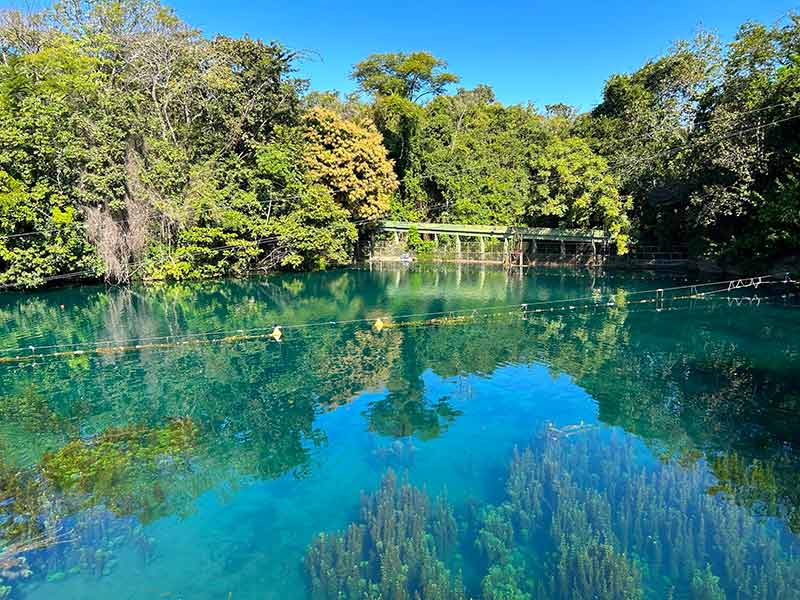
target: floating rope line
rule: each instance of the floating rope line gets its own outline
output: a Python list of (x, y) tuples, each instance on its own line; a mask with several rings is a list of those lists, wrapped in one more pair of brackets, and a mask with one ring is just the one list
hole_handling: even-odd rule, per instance
[[(215, 344), (263, 341), (270, 343), (278, 343), (271, 334), (235, 336), (211, 340), (195, 340), (172, 344), (166, 343), (141, 345), (137, 347), (126, 347), (110, 349), (103, 349), (99, 352), (88, 351), (62, 352), (22, 357), (18, 360), (6, 360), (0, 359), (0, 363), (16, 363), (33, 367), (40, 366), (51, 360), (74, 356), (98, 356), (106, 354), (125, 353), (142, 350), (150, 352), (169, 352), (196, 347), (211, 346)], [(496, 320), (500, 317), (520, 318), (526, 322), (530, 319), (526, 312), (512, 311), (507, 313), (476, 314), (458, 317), (438, 318), (423, 321), (403, 322), (392, 324), (384, 323), (383, 330), (421, 329), (473, 324), (479, 324), (478, 318), (483, 317), (483, 321), (492, 318)], [(601, 303), (596, 305), (554, 307), (529, 311), (529, 313), (563, 317), (578, 316), (580, 308), (592, 309), (596, 312), (616, 308), (615, 304)], [(625, 315), (652, 312), (670, 312), (694, 310), (693, 306), (631, 309), (628, 305), (642, 305), (655, 303), (655, 299), (645, 299), (636, 301), (626, 302)], [(280, 341), (280, 345), (296, 343), (300, 341), (308, 342), (317, 339), (322, 339), (324, 335), (296, 337)], [(728, 299), (727, 307), (740, 307), (748, 303), (733, 303)], [(690, 296), (674, 297), (674, 300), (698, 299)], [(721, 299), (717, 297), (706, 300)], [(793, 293), (791, 297), (799, 296)]]
[[(0, 353), (17, 353), (29, 351), (33, 352), (71, 348), (77, 349), (86, 347), (138, 345), (155, 342), (169, 342), (176, 343), (189, 339), (216, 336), (226, 337), (272, 331), (275, 326), (261, 327), (246, 329), (209, 331), (196, 333), (178, 334), (85, 342), (60, 343), (41, 346), (33, 345), (2, 349)], [(625, 291), (626, 297), (642, 295), (658, 294), (662, 296), (667, 292), (689, 289), (697, 295), (717, 293), (729, 290), (725, 289), (712, 291), (698, 292), (698, 288), (717, 286), (728, 286), (733, 282), (743, 280), (727, 280), (721, 281), (636, 291)], [(569, 304), (588, 301), (597, 301), (597, 295), (581, 297), (485, 307), (481, 310), (486, 312), (519, 309), (534, 306)], [(286, 325), (280, 326), (285, 330), (324, 326), (344, 325), (365, 323), (373, 324), (378, 318), (361, 318), (338, 321), (317, 321), (300, 324)], [(459, 309), (457, 310), (403, 314), (394, 316), (390, 319), (395, 321), (429, 317), (456, 315), (473, 313), (476, 309)], [(798, 284), (789, 278), (789, 274), (781, 275), (763, 275), (750, 279), (761, 279), (763, 284)], [(785, 277), (783, 282), (775, 278)], [(770, 281), (762, 281), (769, 278), (773, 279)]]
[(16, 363), (29, 362), (53, 358), (64, 358), (91, 355), (97, 356), (135, 352), (146, 350), (153, 350), (210, 345), (217, 343), (234, 343), (242, 341), (248, 341), (261, 340), (279, 342), (273, 334), (231, 336), (217, 339), (208, 339), (186, 340), (172, 343), (168, 342), (138, 344), (134, 345), (101, 347), (83, 350), (59, 351), (47, 353), (20, 355), (12, 357), (0, 357), (0, 363)]
[[(137, 347), (103, 348), (99, 352), (85, 351), (61, 352), (20, 357), (19, 360), (0, 359), (0, 363), (14, 363), (36, 367), (61, 359), (78, 356), (97, 356), (119, 354), (128, 354), (139, 351), (158, 352), (169, 352), (216, 345), (255, 342), (279, 343), (281, 345), (289, 345), (302, 341), (306, 342), (322, 339), (324, 335), (305, 336), (283, 339), (279, 342), (270, 334), (235, 336), (211, 340), (195, 340), (172, 344), (168, 343), (144, 344)], [(388, 325), (384, 323), (383, 330), (394, 330), (413, 329), (417, 330), (438, 328), (447, 326), (474, 325), (491, 320), (499, 321), (501, 316), (508, 319), (518, 318), (524, 321), (529, 321), (527, 313), (515, 311), (505, 313), (476, 314), (451, 318), (436, 318), (423, 321), (403, 322)], [(587, 308), (599, 312), (617, 307), (613, 305), (602, 303), (597, 305), (557, 307), (529, 311), (533, 314), (540, 313), (550, 316), (568, 317), (580, 314), (579, 308)], [(671, 312), (693, 310), (693, 307), (667, 307), (662, 309), (648, 308), (631, 309), (626, 307), (625, 315), (650, 312)], [(650, 299), (631, 302), (626, 304), (652, 304), (655, 300)], [(689, 295), (679, 299), (690, 299)]]
[[(418, 326), (419, 323), (405, 323), (401, 321), (426, 317), (451, 317), (441, 322), (453, 324), (453, 317), (470, 313), (475, 317), (476, 309), (463, 309), (457, 310), (396, 315), (391, 319), (357, 319), (338, 321), (313, 322), (282, 327), (243, 329), (234, 331), (210, 332), (150, 337), (50, 345), (49, 346), (6, 349), (1, 352), (30, 351), (30, 355), (20, 355), (12, 357), (0, 357), (0, 363), (43, 358), (42, 350), (55, 350), (59, 348), (83, 348), (87, 346), (95, 346), (86, 350), (79, 350), (51, 352), (47, 355), (66, 356), (74, 356), (87, 353), (104, 354), (120, 352), (124, 349), (136, 350), (185, 345), (192, 343), (215, 343), (221, 341), (229, 342), (242, 340), (271, 338), (278, 342), (282, 336), (282, 329), (297, 329), (327, 325), (339, 325), (382, 322), (378, 329)], [(775, 277), (771, 275), (765, 275), (752, 279), (745, 285), (742, 280), (732, 280), (649, 290), (626, 292), (626, 298), (630, 296), (655, 293), (656, 299), (642, 302), (657, 302), (660, 298), (663, 304), (664, 292), (688, 289), (697, 297), (731, 290), (731, 285), (739, 285), (734, 289), (741, 289), (755, 284), (756, 278), (760, 283), (797, 283), (786, 274), (784, 281), (763, 281), (764, 278)], [(597, 296), (585, 297), (490, 307), (483, 309), (483, 314), (512, 309), (521, 309), (525, 311), (531, 306), (556, 305), (581, 302), (590, 300), (597, 301)], [(727, 284), (729, 288), (698, 293), (696, 288)], [(555, 311), (558, 306), (554, 306), (549, 309), (537, 310), (532, 312)], [(670, 298), (671, 300), (691, 298), (691, 296), (679, 298)], [(207, 339), (211, 335), (222, 336), (218, 338)], [(614, 305), (613, 296), (609, 301), (609, 305)], [(626, 300), (629, 304), (636, 301)], [(268, 334), (257, 333), (272, 331)], [(436, 322), (435, 318), (430, 321)]]
[[(419, 330), (464, 325), (478, 325), (491, 321), (502, 322), (506, 320), (518, 319), (529, 322), (531, 318), (526, 312), (516, 311), (501, 313), (480, 313), (474, 310), (472, 315), (403, 322), (391, 324), (384, 321), (382, 331), (386, 330), (400, 332), (405, 329)], [(576, 317), (587, 312), (579, 309), (588, 309), (596, 313), (617, 308), (617, 304), (600, 303), (591, 305), (555, 307), (528, 311), (532, 314), (541, 313), (540, 318), (556, 317), (561, 318)], [(190, 349), (195, 346), (208, 346), (229, 341), (233, 343), (258, 341), (275, 342), (270, 334), (256, 336), (247, 336), (247, 338), (210, 340), (199, 344), (192, 342), (177, 345), (163, 344), (146, 349), (150, 352), (172, 352), (183, 349)], [(653, 298), (625, 302), (625, 317), (635, 314), (695, 311), (696, 307), (692, 304), (681, 306), (668, 306), (661, 308), (651, 307), (647, 309), (646, 305), (655, 304)], [(760, 306), (759, 298), (742, 298), (740, 303), (734, 302), (735, 298), (722, 298), (718, 296), (706, 298), (700, 298), (687, 295), (674, 297), (670, 300), (704, 300), (708, 302), (726, 300), (725, 309), (752, 305)], [(295, 336), (281, 340), (280, 345), (290, 345), (300, 342), (309, 342), (324, 339), (325, 333), (321, 332), (316, 335)], [(26, 361), (31, 366), (40, 366), (50, 355), (42, 357), (41, 361)], [(800, 297), (800, 294), (787, 294), (780, 298)], [(372, 330), (376, 334), (380, 333), (373, 325)]]
[[(284, 340), (284, 330), (300, 330), (318, 327), (366, 324), (379, 333), (384, 330), (430, 327), (470, 323), (481, 317), (511, 316), (572, 311), (584, 308), (616, 307), (616, 302), (612, 294), (604, 304), (601, 296), (594, 295), (575, 298), (533, 302), (472, 309), (416, 313), (338, 321), (320, 321), (290, 325), (279, 325), (223, 332), (211, 332), (100, 341), (22, 347), (3, 350), (2, 352), (17, 352), (14, 356), (0, 356), (0, 364), (33, 362), (49, 358), (63, 358), (90, 355), (100, 356), (141, 351), (263, 340), (279, 343)], [(798, 284), (786, 274), (783, 281), (773, 275), (765, 275), (749, 278), (638, 291), (624, 292), (624, 305), (653, 303), (657, 311), (665, 309), (665, 301), (700, 299), (714, 294), (771, 284)], [(665, 292), (690, 290), (688, 295), (666, 297)], [(650, 294), (654, 297), (634, 301), (629, 297)], [(728, 286), (713, 290), (698, 291), (709, 286)]]

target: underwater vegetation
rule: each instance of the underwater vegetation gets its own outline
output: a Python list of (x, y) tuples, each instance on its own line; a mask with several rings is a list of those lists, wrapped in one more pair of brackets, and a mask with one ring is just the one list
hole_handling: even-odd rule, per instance
[(703, 463), (689, 466), (651, 461), (634, 442), (608, 431), (587, 429), (574, 436), (557, 436), (547, 427), (526, 448), (515, 451), (509, 465), (503, 502), (456, 511), (440, 498), (431, 510), (425, 493), (408, 484), (399, 485), (390, 470), (378, 491), (362, 500), (361, 518), (343, 534), (320, 534), (307, 551), (306, 564), (313, 598), (482, 598), (486, 600), (565, 600), (665, 598), (703, 600), (742, 600), (795, 598), (800, 585), (800, 544), (795, 536), (776, 519), (762, 517), (726, 499), (713, 487), (715, 480)]
[(104, 505), (111, 511), (121, 515), (138, 514), (147, 520), (152, 518), (151, 512), (163, 502), (163, 491), (159, 488), (158, 478), (153, 475), (164, 469), (171, 470), (184, 462), (196, 443), (199, 429), (190, 419), (174, 419), (163, 427), (155, 428), (136, 426), (109, 429), (89, 440), (75, 439), (56, 452), (44, 454), (41, 464), (41, 472), (60, 491), (83, 497), (86, 506)]
[[(115, 553), (112, 541), (123, 534), (147, 556), (166, 547), (113, 523), (131, 521), (158, 536), (161, 528), (145, 526), (164, 515), (184, 516), (198, 508), (197, 497), (212, 489), (232, 499), (243, 484), (314, 473), (327, 445), (328, 424), (339, 418), (324, 411), (359, 411), (365, 426), (368, 470), (353, 472), (356, 479), (393, 467), (402, 483), (402, 471), (427, 472), (433, 452), (453, 452), (454, 473), (442, 473), (458, 502), (448, 510), (458, 519), (453, 551), (442, 553), (426, 523), (434, 547), (427, 550), (449, 573), (449, 590), (467, 597), (497, 599), (580, 597), (582, 588), (606, 595), (680, 600), (792, 596), (793, 575), (791, 539), (775, 519), (800, 532), (800, 453), (796, 451), (800, 397), (795, 375), (799, 347), (795, 317), (763, 309), (647, 313), (613, 292), (619, 279), (540, 275), (537, 280), (510, 279), (503, 273), (485, 288), (477, 271), (458, 285), (435, 286), (436, 274), (400, 273), (401, 278), (417, 277), (413, 285), (395, 284), (394, 274), (353, 271), (292, 279), (291, 285), (257, 280), (193, 289), (186, 286), (123, 293), (85, 291), (104, 299), (86, 301), (69, 291), (66, 311), (47, 298), (31, 298), (1, 309), (5, 346), (16, 345), (18, 332), (52, 331), (50, 343), (282, 324), (288, 326), (282, 344), (239, 343), (121, 356), (87, 357), (0, 369), (0, 457), (9, 467), (0, 471), (0, 551), (27, 565), (15, 564), (1, 585), (14, 588), (14, 600), (51, 578), (67, 577), (76, 567), (91, 575), (129, 568), (130, 547)], [(556, 441), (537, 440), (530, 447), (534, 464), (549, 458), (554, 472), (546, 477), (528, 465), (530, 485), (548, 488), (519, 511), (501, 482), (511, 475), (510, 454), (461, 458), (456, 442), (471, 430), (494, 393), (517, 393), (502, 375), (486, 386), (505, 366), (545, 366), (554, 378), (566, 375), (597, 402), (599, 420), (640, 437), (653, 453), (680, 461), (672, 466), (638, 461), (609, 477), (597, 464), (627, 460), (622, 456), (603, 459), (605, 438), (583, 430)], [(595, 296), (615, 296), (614, 307), (559, 313), (423, 322), (380, 330), (338, 321), (514, 302)], [(272, 540), (259, 560), (286, 566), (285, 588), (300, 593), (298, 560), (303, 548), (282, 539)], [(190, 411), (198, 432), (196, 441), (164, 445), (177, 451), (160, 455), (154, 430), (169, 429), (170, 418)], [(464, 488), (482, 485), (488, 462), (494, 487), (471, 514), (452, 482), (463, 475)], [(380, 592), (373, 555), (362, 553), (356, 576)], [(288, 324), (336, 319), (338, 324), (292, 330)], [(422, 594), (417, 575), (403, 582), (406, 595)], [(621, 485), (642, 476), (649, 491), (632, 492)], [(243, 561), (225, 545), (217, 552), (236, 567)], [(744, 519), (727, 534), (719, 518)], [(282, 482), (273, 487), (283, 495), (300, 491)], [(567, 454), (586, 452), (591, 469)], [(567, 581), (558, 573), (583, 573), (581, 581)], [(17, 545), (37, 542), (53, 544), (39, 550)], [(322, 519), (316, 527), (327, 532), (337, 527)], [(412, 553), (400, 558), (400, 565), (415, 565)], [(619, 523), (623, 504), (629, 522), (627, 529)], [(650, 480), (673, 478), (674, 488)], [(563, 505), (551, 503), (556, 489)], [(359, 414), (342, 417), (358, 423)], [(53, 479), (41, 474), (47, 464)], [(307, 528), (299, 542), (312, 538)], [(439, 436), (444, 443), (423, 443)]]
[(130, 516), (135, 515), (142, 523), (159, 515), (167, 501), (166, 494), (159, 481), (167, 473), (175, 473), (178, 467), (185, 466), (198, 441), (199, 429), (191, 419), (178, 418), (160, 427), (132, 426), (108, 429), (92, 438), (72, 440), (55, 452), (46, 453), (34, 468), (23, 469), (7, 464), (0, 448), (0, 599), (11, 597), (14, 585), (30, 578), (37, 573), (50, 573), (50, 578), (63, 578), (69, 574), (86, 573), (100, 576), (109, 574), (115, 564), (114, 549), (124, 542), (134, 542), (146, 557), (151, 552), (151, 542), (143, 536), (141, 528)]
[[(317, 448), (327, 443), (315, 424), (317, 413), (344, 406), (366, 391), (389, 392), (363, 411), (371, 431), (387, 437), (428, 439), (444, 435), (462, 416), (463, 404), (426, 396), (426, 372), (445, 378), (490, 375), (507, 364), (546, 364), (554, 376), (565, 373), (597, 400), (600, 420), (645, 438), (656, 451), (718, 464), (717, 478), (728, 499), (784, 519), (800, 534), (800, 452), (796, 452), (800, 394), (793, 368), (800, 351), (793, 320), (782, 315), (763, 333), (778, 354), (765, 360), (762, 346), (744, 342), (748, 338), (708, 332), (738, 330), (742, 313), (705, 307), (691, 318), (713, 323), (713, 328), (685, 327), (686, 313), (643, 311), (621, 286), (638, 289), (632, 277), (543, 273), (519, 280), (503, 272), (463, 268), (457, 270), (349, 271), (286, 279), (172, 286), (133, 291), (84, 289), (69, 292), (68, 311), (46, 297), (30, 297), (0, 308), (2, 347), (18, 345), (14, 332), (48, 330), (54, 337), (37, 343), (96, 340), (96, 328), (124, 339), (171, 331), (211, 331), (268, 324), (336, 320), (336, 326), (287, 330), (282, 344), (265, 353), (263, 344), (253, 342), (98, 358), (84, 355), (68, 361), (44, 361), (34, 367), (0, 369), (0, 437), (9, 441), (19, 464), (37, 463), (44, 448), (54, 451), (79, 435), (78, 426), (102, 414), (105, 424), (159, 423), (191, 406), (206, 443), (197, 471), (213, 472), (205, 488), (243, 476), (267, 479), (310, 471), (310, 443)], [(522, 302), (533, 285), (537, 301), (548, 302), (571, 297), (592, 298), (586, 310), (540, 314), (534, 312), (496, 315), (447, 314), (448, 309)], [(411, 305), (417, 311), (443, 314), (439, 319), (392, 322), (384, 315), (409, 313)], [(343, 324), (344, 319), (387, 318), (385, 330)], [(745, 310), (748, 323), (762, 323), (754, 308)], [(440, 299), (443, 291), (465, 303)], [(149, 383), (144, 394), (140, 385), (145, 374)], [(613, 307), (598, 300), (614, 297)], [(735, 451), (738, 464), (725, 459)]]
[(27, 388), (12, 400), (5, 398), (0, 403), (0, 423), (17, 423), (25, 430), (29, 432), (63, 433), (74, 431), (69, 423), (57, 415), (48, 404), (46, 396), (38, 391), (35, 386)]
[(453, 551), (456, 540), (456, 523), (446, 499), (440, 498), (432, 503), (425, 492), (405, 483), (400, 484), (391, 468), (386, 474), (378, 491), (371, 495), (362, 496), (361, 517), (359, 522), (351, 524), (344, 534), (320, 534), (307, 551), (306, 564), (310, 578), (311, 596), (316, 600), (335, 598), (379, 598), (389, 600), (403, 600), (421, 598), (428, 600), (457, 600), (465, 597), (459, 574), (453, 576), (442, 560)]

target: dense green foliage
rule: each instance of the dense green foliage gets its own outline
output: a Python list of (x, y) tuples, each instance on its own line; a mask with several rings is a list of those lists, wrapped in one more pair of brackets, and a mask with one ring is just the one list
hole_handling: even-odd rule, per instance
[(613, 76), (607, 83), (602, 103), (591, 113), (582, 118), (576, 127), (587, 135), (593, 147), (614, 162), (625, 192), (636, 198), (634, 216), (641, 239), (689, 243), (694, 255), (738, 261), (750, 257), (774, 258), (797, 252), (798, 240), (796, 183), (797, 179), (800, 87), (797, 54), (800, 42), (800, 17), (793, 15), (786, 24), (767, 27), (752, 23), (743, 25), (732, 44), (721, 50), (718, 40), (704, 33), (691, 43), (679, 43), (670, 53), (629, 75)]
[(798, 121), (800, 78), (798, 16), (772, 28), (748, 22), (726, 48), (711, 34), (678, 45), (633, 73), (610, 76), (600, 105), (582, 116), (568, 106), (503, 106), (487, 86), (448, 92), (458, 80), (443, 60), (425, 52), (374, 54), (355, 65), (352, 74), (361, 94), (307, 93), (308, 83), (293, 75), (299, 55), (276, 42), (203, 36), (155, 0), (62, 0), (40, 13), (3, 11), (0, 22), (0, 284), (32, 286), (73, 276), (114, 280), (212, 277), (278, 268), (323, 268), (352, 261), (358, 235), (385, 214), (404, 219), (607, 229), (621, 254), (631, 245), (689, 246), (693, 256), (738, 263), (749, 257), (769, 261), (794, 254), (800, 240), (800, 157)]
[(543, 114), (530, 106), (502, 106), (485, 85), (446, 96), (441, 84), (446, 73), (420, 67), (419, 75), (431, 100), (420, 106), (406, 84), (409, 57), (378, 55), (356, 66), (354, 77), (374, 101), (370, 111), (384, 136), (402, 184), (396, 216), (423, 220), (607, 228), (623, 253), (629, 241), (639, 245), (688, 246), (692, 256), (736, 265), (753, 259), (768, 262), (797, 253), (800, 231), (798, 197), (800, 70), (800, 18), (793, 14), (784, 23), (768, 27), (753, 23), (744, 24), (733, 42), (725, 47), (713, 36), (702, 32), (693, 42), (679, 42), (667, 53), (630, 74), (613, 75), (606, 83), (601, 104), (582, 116), (566, 105), (549, 105)]
[[(319, 110), (304, 113), (300, 102), (307, 83), (292, 76), (296, 54), (277, 44), (248, 39), (205, 38), (153, 0), (61, 2), (41, 14), (4, 13), (0, 42), (0, 283), (38, 284), (71, 272), (116, 280), (209, 277), (277, 267), (316, 268), (349, 262), (357, 235), (353, 220), (385, 211), (396, 184), (379, 135), (371, 128)], [(356, 173), (370, 184), (360, 188), (350, 181)], [(338, 153), (346, 138), (350, 151)]]

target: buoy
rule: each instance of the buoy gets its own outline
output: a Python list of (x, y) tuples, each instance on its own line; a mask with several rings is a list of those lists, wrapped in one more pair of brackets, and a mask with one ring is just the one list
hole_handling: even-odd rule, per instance
[(280, 326), (276, 325), (275, 325), (271, 334), (270, 333), (270, 337), (276, 341), (280, 342), (282, 338), (282, 331)]
[(381, 318), (378, 318), (375, 322), (373, 326), (373, 329), (377, 332), (381, 332), (384, 328), (385, 326)]

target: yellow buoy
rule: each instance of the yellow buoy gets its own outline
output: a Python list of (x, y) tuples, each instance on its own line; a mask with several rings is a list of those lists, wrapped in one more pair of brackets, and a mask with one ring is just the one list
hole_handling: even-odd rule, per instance
[(375, 322), (373, 326), (373, 328), (376, 332), (380, 332), (384, 329), (385, 325), (381, 318), (378, 318)]
[(272, 334), (271, 332), (270, 337), (276, 341), (280, 342), (283, 336), (282, 331), (280, 326), (276, 325), (273, 329)]

